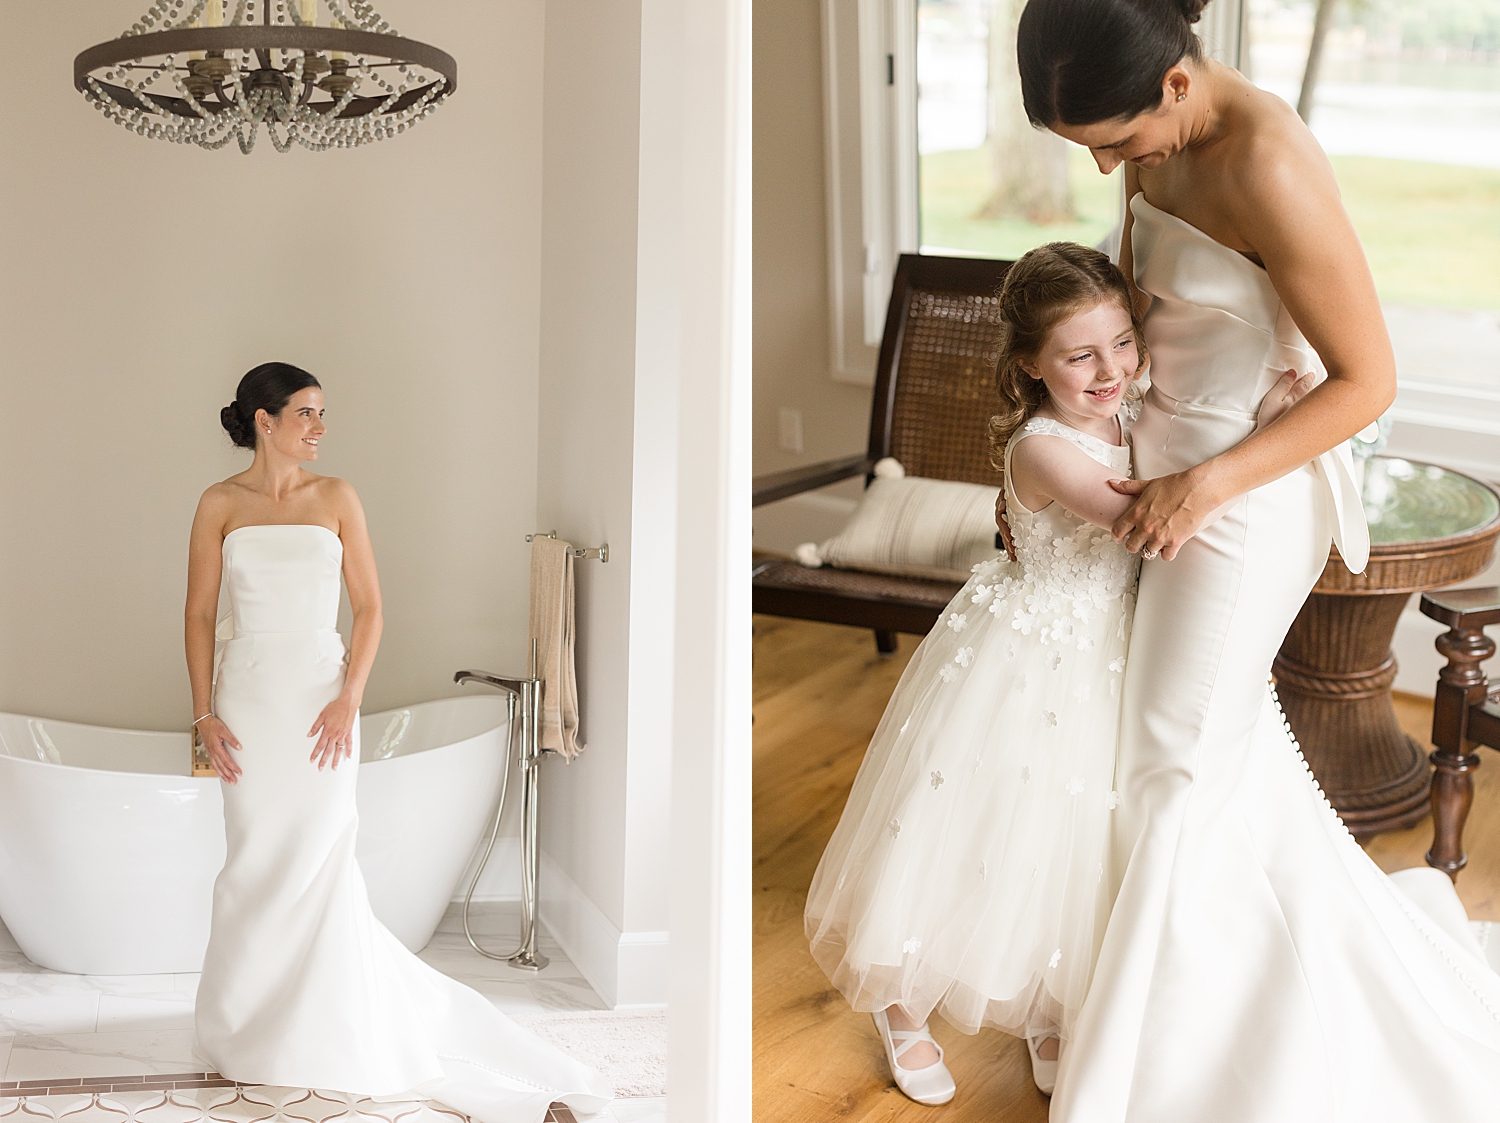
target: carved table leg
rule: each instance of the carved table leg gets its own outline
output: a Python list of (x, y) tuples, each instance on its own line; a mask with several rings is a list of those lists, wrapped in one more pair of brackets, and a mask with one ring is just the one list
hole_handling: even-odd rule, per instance
[(1396, 625), (1410, 594), (1341, 595), (1314, 593), (1303, 606), (1274, 664), (1278, 693), (1286, 716), (1321, 787), (1352, 833), (1359, 838), (1410, 826), (1427, 814), (1430, 776), (1425, 750), (1401, 730), (1390, 695), (1397, 668), (1390, 646)]
[(1473, 771), (1480, 766), (1479, 756), (1468, 752), (1467, 726), (1469, 705), (1484, 700), (1488, 682), (1479, 665), (1495, 653), (1497, 645), (1480, 628), (1453, 628), (1436, 639), (1436, 648), (1448, 661), (1440, 672), (1434, 700), (1433, 743), (1437, 748), (1429, 758), (1436, 769), (1432, 787), (1433, 845), (1425, 856), (1428, 864), (1445, 872), (1454, 879), (1468, 860), (1462, 844), (1463, 830), (1473, 797)]
[(1440, 750), (1432, 752), (1430, 759), (1436, 770), (1432, 783), (1431, 799), (1434, 828), (1433, 845), (1424, 855), (1428, 864), (1443, 871), (1456, 880), (1457, 873), (1468, 863), (1462, 844), (1463, 831), (1472, 802), (1474, 790), (1472, 772), (1479, 767), (1480, 759), (1477, 754), (1449, 754)]

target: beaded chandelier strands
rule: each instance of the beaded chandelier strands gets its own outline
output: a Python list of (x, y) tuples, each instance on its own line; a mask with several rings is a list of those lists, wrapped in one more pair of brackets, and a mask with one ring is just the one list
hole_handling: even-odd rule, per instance
[(118, 39), (89, 48), (75, 59), (75, 87), (107, 118), (142, 136), (218, 150), (234, 140), (245, 155), (252, 151), (262, 125), (276, 151), (287, 152), (295, 143), (313, 151), (356, 147), (402, 133), (433, 112), (457, 89), (457, 68), (453, 57), (428, 45), (400, 37), (366, 0), (155, 0), (148, 12)]

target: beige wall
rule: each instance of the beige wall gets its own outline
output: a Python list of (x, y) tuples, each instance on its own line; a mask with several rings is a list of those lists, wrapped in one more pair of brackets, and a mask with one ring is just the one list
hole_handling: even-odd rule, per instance
[(675, 456), (662, 456), (676, 425), (675, 383), (650, 353), (651, 315), (678, 277), (664, 283), (652, 273), (665, 241), (653, 219), (664, 192), (642, 187), (651, 140), (643, 134), (643, 4), (638, 0), (547, 0), (545, 45), (540, 376), (537, 523), (580, 545), (610, 544), (609, 562), (583, 561), (577, 568), (578, 671), (586, 752), (569, 765), (550, 759), (542, 767), (543, 917), (601, 994), (622, 1004), (663, 1002), (670, 973), (667, 940), (670, 880), (671, 577), (667, 562), (675, 550)]
[[(753, 458), (756, 475), (864, 451), (868, 437), (870, 389), (831, 378), (821, 14), (819, 0), (754, 0), (753, 292), (754, 394)], [(863, 481), (851, 481), (760, 508), (754, 514), (755, 548), (788, 554), (799, 542), (826, 538), (842, 526), (860, 493)], [(779, 446), (779, 412), (783, 407), (801, 410), (805, 443), (800, 454)]]
[(526, 621), (526, 533), (534, 526), (539, 302), (542, 6), (540, 0), (386, 1), (382, 10), (403, 31), (454, 51), (465, 83), (454, 100), (412, 133), (356, 152), (276, 154), (265, 141), (250, 157), (146, 141), (104, 121), (70, 86), (73, 54), (126, 28), (147, 5), (141, 0), (42, 5), (5, 0), (0, 8), (13, 85), (27, 91), (28, 110), (0, 116), (0, 536), (0, 708), (124, 727), (183, 728), (191, 717), (180, 639), (187, 529), (200, 491), (245, 464), (216, 421), (243, 370), (272, 357), (302, 364), (325, 382), (330, 432), (318, 470), (352, 480), (367, 508), (384, 590), (387, 630), (366, 698), (367, 711), (449, 694), (458, 666), (521, 667)]
[[(868, 388), (833, 381), (830, 375), (820, 0), (754, 0), (754, 470), (758, 474), (862, 451), (867, 441), (870, 395)], [(802, 410), (805, 442), (801, 455), (778, 446), (778, 412), (783, 406)]]
[(546, 768), (544, 844), (548, 853), (618, 929), (623, 929), (627, 676), (624, 672), (629, 621), (631, 479), (640, 59), (640, 11), (634, 1), (598, 6), (583, 0), (548, 0), (547, 15), (542, 233), (544, 249), (538, 490), (538, 519), (582, 546), (611, 545), (610, 562), (582, 561), (577, 570), (580, 693), (586, 699), (581, 732), (590, 749), (572, 765)]

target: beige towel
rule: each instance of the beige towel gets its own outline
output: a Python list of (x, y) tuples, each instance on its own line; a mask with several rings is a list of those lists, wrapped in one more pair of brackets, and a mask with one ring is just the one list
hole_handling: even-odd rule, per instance
[(558, 751), (569, 761), (586, 747), (578, 739), (579, 709), (575, 662), (574, 568), (571, 543), (537, 534), (531, 543), (529, 634), (537, 643), (538, 665), (534, 673), (543, 680), (540, 748)]

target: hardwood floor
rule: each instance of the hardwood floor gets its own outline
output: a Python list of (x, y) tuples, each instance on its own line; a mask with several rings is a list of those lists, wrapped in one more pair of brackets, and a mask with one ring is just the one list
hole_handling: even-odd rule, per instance
[[(941, 1108), (924, 1108), (906, 1099), (892, 1084), (870, 1017), (852, 1012), (810, 957), (801, 926), (806, 889), (842, 808), (868, 741), (918, 640), (902, 635), (900, 650), (892, 659), (878, 658), (870, 631), (758, 615), (754, 643), (754, 1003), (755, 1118), (770, 1123), (798, 1123), (829, 1120), (947, 1123), (1045, 1123), (1049, 1101), (1034, 1088), (1024, 1042), (991, 1030), (969, 1037), (935, 1019), (932, 1031), (945, 1050), (960, 1091), (952, 1102)], [(1471, 860), (1458, 887), (1472, 918), (1500, 920), (1500, 762), (1487, 753), (1466, 835)], [(1420, 864), (1431, 835), (1426, 821), (1411, 830), (1378, 837), (1366, 849), (1387, 871)], [(1406, 730), (1426, 745), (1431, 706), (1423, 699), (1398, 698), (1398, 716)]]

